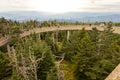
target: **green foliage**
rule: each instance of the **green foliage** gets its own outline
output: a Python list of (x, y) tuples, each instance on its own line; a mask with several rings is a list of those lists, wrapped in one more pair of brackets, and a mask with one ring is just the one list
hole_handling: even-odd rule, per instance
[[(47, 49), (42, 51), (41, 49), (41, 52), (46, 52), (44, 54), (45, 58), (41, 61), (38, 63), (38, 70), (37, 75), (38, 73), (38, 79), (42, 79), (40, 80), (46, 79), (47, 75), (47, 74), (52, 68), (53, 67), (55, 66), (53, 57), (50, 50), (47, 48), (45, 48)], [(43, 45), (43, 48), (47, 46)], [(37, 56), (39, 56), (41, 54), (39, 53)], [(39, 47), (39, 49), (40, 49), (40, 48)]]
[[(77, 80), (104, 80), (109, 73), (119, 64), (120, 60), (120, 36), (116, 34), (113, 34), (112, 26), (119, 26), (120, 24), (120, 23), (106, 22), (102, 22), (106, 24), (105, 30), (101, 32), (94, 28), (90, 31), (85, 31), (85, 29), (84, 29), (80, 31), (71, 31), (69, 40), (67, 42), (67, 34), (66, 36), (67, 31), (59, 31), (53, 32), (41, 33), (41, 36), (33, 34), (21, 40), (19, 40), (18, 35), (23, 31), (39, 27), (47, 27), (67, 25), (83, 25), (87, 23), (77, 22), (59, 22), (55, 20), (51, 21), (47, 21), (41, 22), (34, 20), (32, 20), (20, 23), (15, 21), (7, 20), (4, 18), (0, 18), (0, 37), (10, 34), (12, 35), (12, 39), (11, 46), (14, 46), (17, 54), (17, 58), (19, 62), (18, 65), (22, 67), (23, 67), (21, 56), (21, 52), (25, 58), (25, 63), (26, 63), (25, 67), (28, 67), (30, 64), (29, 53), (31, 53), (36, 59), (40, 59), (44, 54), (43, 60), (38, 61), (37, 70), (37, 79), (44, 80), (57, 80), (57, 70), (54, 63), (55, 61), (53, 54), (58, 55), (60, 54), (58, 53), (66, 53), (65, 58), (65, 60), (69, 63), (76, 66), (70, 69), (74, 72), (73, 75), (76, 79)], [(9, 66), (10, 61), (6, 54), (0, 52), (0, 79), (1, 79), (7, 76), (10, 76), (13, 71), (12, 77), (16, 80), (24, 80), (24, 78), (22, 74), (15, 69), (15, 66), (13, 66), (13, 70), (11, 70), (11, 66)], [(36, 80), (32, 77), (35, 76), (31, 70), (28, 70), (29, 80)], [(100, 22), (96, 22), (94, 24), (99, 26)], [(0, 49), (4, 49), (6, 47), (4, 47)], [(41, 40), (38, 38), (41, 37)], [(11, 64), (14, 65), (14, 64), (15, 63)]]
[[(92, 42), (88, 34), (89, 33), (85, 33), (84, 37), (81, 38), (79, 42), (78, 49), (78, 51), (75, 57), (75, 61), (73, 62), (76, 62), (76, 68), (75, 75), (77, 79), (78, 80), (80, 80), (82, 78), (84, 80), (84, 77), (86, 79), (90, 79), (91, 76), (91, 78), (95, 78), (95, 75), (88, 71), (90, 71), (89, 68), (90, 70), (90, 65), (94, 65), (89, 61), (93, 61), (91, 62), (95, 61), (96, 58), (94, 57), (96, 53), (95, 54), (95, 49), (93, 45), (92, 46)], [(87, 78), (88, 76), (89, 78)]]
[(57, 55), (58, 53), (58, 47), (56, 42), (53, 42), (53, 40), (48, 38), (45, 40), (50, 47), (50, 49), (51, 49), (53, 54)]
[(71, 61), (75, 66), (74, 77), (75, 75), (76, 80), (104, 80), (110, 73), (119, 63), (120, 59), (120, 46), (119, 41), (120, 37), (117, 35), (112, 33), (113, 31), (111, 26), (110, 28), (110, 25), (108, 25), (103, 32), (99, 32), (98, 30), (94, 28), (92, 31), (88, 31), (88, 32), (83, 29), (82, 31), (73, 33), (71, 36), (69, 41), (65, 44), (64, 43), (63, 51), (67, 53), (65, 58), (67, 61)]
[(4, 53), (0, 52), (0, 80), (6, 77), (11, 76), (12, 72), (12, 67), (10, 65), (10, 60), (6, 54), (7, 53)]
[[(31, 63), (29, 57), (29, 53), (32, 53), (33, 57), (34, 55), (37, 61), (38, 60), (42, 57), (42, 60), (41, 60), (37, 62), (37, 67), (36, 65), (37, 69), (37, 76), (38, 80), (41, 79), (39, 80), (43, 80), (47, 79), (48, 74), (50, 78), (55, 77), (54, 75), (52, 76), (51, 74), (51, 76), (47, 73), (50, 73), (53, 68), (54, 70), (55, 65), (54, 62), (54, 58), (52, 53), (50, 49), (47, 44), (43, 41), (40, 41), (38, 37), (36, 36), (38, 35), (33, 34), (35, 35), (31, 35), (31, 37), (23, 39), (24, 40), (21, 40), (17, 43), (16, 44), (17, 60), (18, 58), (19, 64), (17, 65), (22, 66), (23, 66), (21, 54), (22, 53), (25, 58), (26, 67), (31, 65), (29, 64)], [(22, 79), (24, 80), (23, 76), (14, 69), (13, 70), (13, 79), (18, 80)], [(30, 80), (36, 80), (31, 76), (34, 76), (31, 69), (29, 70), (28, 71), (29, 74), (28, 75)], [(57, 72), (53, 73), (56, 74), (56, 73)]]
[(47, 76), (46, 80), (58, 80), (57, 76), (56, 72), (57, 74), (57, 70), (54, 66), (47, 74)]
[[(77, 32), (73, 32), (73, 35), (70, 36), (70, 40), (66, 42), (64, 42), (62, 51), (66, 53), (65, 58), (66, 60), (71, 61), (72, 61), (73, 57), (77, 52), (78, 47), (77, 49), (78, 43), (77, 44), (78, 39), (77, 37), (78, 37), (78, 33)], [(76, 36), (74, 36), (75, 34)]]
[(70, 37), (69, 41), (68, 41), (63, 45), (64, 47), (63, 48), (63, 52), (67, 53), (65, 57), (66, 60), (71, 61), (72, 61), (74, 56), (77, 54), (78, 48), (78, 43), (84, 36), (86, 32), (84, 29), (82, 31), (78, 31), (77, 33), (77, 31), (73, 31), (72, 35)]
[(17, 42), (21, 39), (16, 36), (11, 36), (11, 42), (9, 44), (12, 46), (16, 44), (16, 42)]
[(63, 41), (67, 39), (63, 39), (67, 37), (64, 37), (67, 35), (61, 35), (66, 33), (66, 31), (59, 31), (61, 32), (57, 31), (59, 32), (49, 32), (45, 34), (45, 41), (48, 45), (49, 47), (50, 45), (50, 48), (53, 54), (58, 55), (63, 52), (61, 52)]
[(11, 34), (13, 35), (17, 35), (18, 36), (21, 32), (22, 34), (22, 31), (19, 26), (15, 26), (11, 27)]

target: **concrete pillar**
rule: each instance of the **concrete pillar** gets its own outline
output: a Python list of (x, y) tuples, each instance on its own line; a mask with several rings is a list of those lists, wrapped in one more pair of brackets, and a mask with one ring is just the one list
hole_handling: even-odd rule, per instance
[(39, 40), (41, 40), (41, 34), (39, 32)]
[(55, 41), (55, 35), (53, 31), (52, 36), (53, 44)]
[(70, 35), (70, 31), (67, 31), (67, 42), (69, 39)]

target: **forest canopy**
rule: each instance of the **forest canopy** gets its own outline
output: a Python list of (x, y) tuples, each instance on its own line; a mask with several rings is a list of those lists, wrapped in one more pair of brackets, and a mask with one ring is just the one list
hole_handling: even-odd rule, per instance
[[(9, 20), (4, 19), (6, 18), (0, 18), (0, 36), (1, 38), (8, 35), (12, 36), (12, 39), (10, 43), (1, 47), (0, 48), (0, 79), (4, 79), (3, 80), (7, 78), (11, 80), (104, 80), (119, 63), (120, 61), (120, 35), (118, 34), (114, 34), (113, 31), (112, 26), (119, 26), (120, 23), (107, 22), (106, 21), (104, 30), (102, 31), (97, 30), (97, 28), (93, 28), (92, 30), (87, 31), (83, 28), (82, 30), (78, 31), (59, 31), (47, 32), (38, 34), (34, 34), (34, 33), (24, 38), (19, 39), (18, 37), (20, 33), (21, 33), (27, 30), (37, 27), (41, 28), (42, 27), (46, 27), (71, 25), (89, 25), (88, 23), (78, 22), (73, 23), (71, 22), (60, 22), (55, 20), (53, 21), (47, 21), (41, 22), (34, 20), (32, 20), (24, 22), (20, 22)], [(92, 23), (92, 25), (98, 25), (101, 23), (97, 22), (96, 23)]]

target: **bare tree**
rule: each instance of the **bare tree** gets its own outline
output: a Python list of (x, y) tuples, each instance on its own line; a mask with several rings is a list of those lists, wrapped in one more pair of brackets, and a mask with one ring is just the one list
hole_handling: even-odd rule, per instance
[(57, 74), (58, 80), (65, 80), (64, 72), (60, 70), (60, 63), (63, 62), (65, 55), (65, 53), (63, 53), (61, 57), (57, 56), (55, 56), (61, 58), (61, 60), (60, 60), (56, 62), (55, 62), (57, 69)]
[(7, 45), (8, 54), (12, 61), (12, 65), (14, 69), (15, 67), (16, 75), (20, 76), (19, 75), (23, 77), (19, 77), (23, 79), (21, 80), (37, 80), (37, 74), (38, 62), (42, 60), (43, 60), (44, 56), (45, 57), (43, 53), (42, 56), (42, 57), (38, 59), (36, 57), (34, 54), (34, 52), (32, 52), (30, 46), (29, 48), (28, 57), (27, 59), (24, 55), (24, 53), (20, 52), (20, 57), (17, 57), (16, 51), (14, 47), (9, 47), (11, 46)]

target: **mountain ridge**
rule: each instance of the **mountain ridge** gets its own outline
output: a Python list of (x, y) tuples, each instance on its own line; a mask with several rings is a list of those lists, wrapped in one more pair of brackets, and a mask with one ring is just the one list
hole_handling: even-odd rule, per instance
[(116, 12), (117, 13), (112, 12), (108, 12), (104, 13), (103, 11), (103, 13), (93, 12), (73, 12), (63, 13), (55, 14), (43, 12), (31, 11), (12, 11), (8, 12), (0, 12), (0, 17), (5, 17), (7, 19), (15, 20), (20, 21), (31, 20), (29, 19), (42, 21), (49, 20), (54, 20), (65, 21), (69, 21), (73, 22), (77, 21), (86, 22), (97, 22), (95, 21), (100, 22), (106, 22), (111, 21), (116, 22), (120, 22), (120, 14)]

